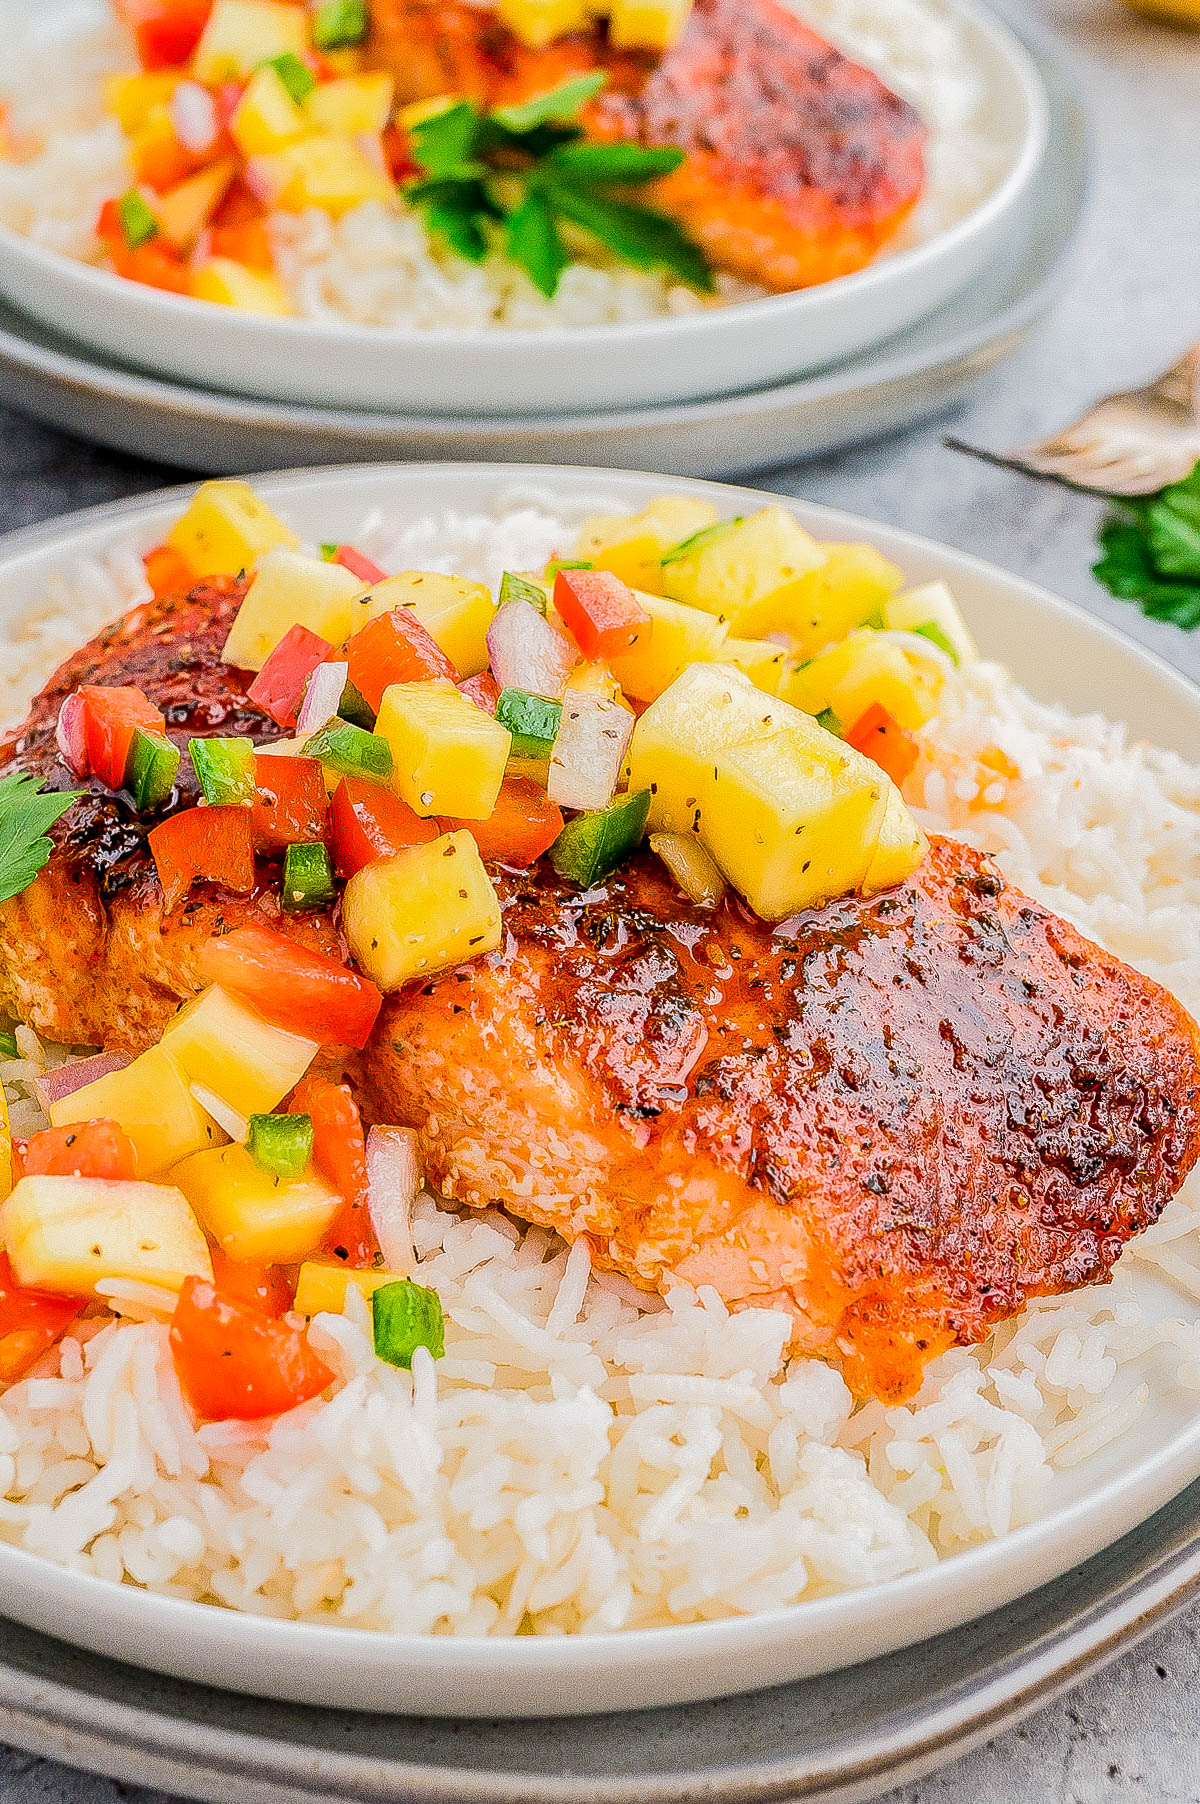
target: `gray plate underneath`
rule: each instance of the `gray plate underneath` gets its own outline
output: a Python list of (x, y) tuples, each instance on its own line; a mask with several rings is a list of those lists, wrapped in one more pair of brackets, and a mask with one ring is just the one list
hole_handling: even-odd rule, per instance
[(121, 1779), (226, 1804), (343, 1804), (678, 1804), (711, 1797), (728, 1804), (795, 1798), (845, 1804), (875, 1795), (954, 1756), (1104, 1663), (1200, 1592), (1200, 1483), (1126, 1538), (1064, 1578), (961, 1630), (872, 1663), (775, 1690), (676, 1709), (587, 1718), (507, 1722), (377, 1717), (283, 1705), (225, 1694), (134, 1671), (0, 1621), (0, 1740)]
[(687, 405), (616, 413), (496, 420), (344, 412), (259, 402), (147, 377), (103, 362), (0, 303), (0, 390), (9, 404), (57, 427), (139, 455), (211, 474), (382, 459), (559, 462), (653, 469), (679, 475), (726, 476), (796, 462), (912, 423), (950, 408), (982, 374), (1016, 349), (1059, 292), (1087, 190), (1087, 136), (1074, 90), (1052, 57), (1036, 43), (1030, 45), (1049, 92), (1051, 142), (1028, 215), (1005, 254), (964, 293), (897, 340), (819, 375), (753, 393)]

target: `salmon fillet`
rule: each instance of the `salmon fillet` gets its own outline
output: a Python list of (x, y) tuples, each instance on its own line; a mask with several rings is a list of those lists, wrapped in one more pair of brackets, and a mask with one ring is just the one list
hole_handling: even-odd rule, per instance
[[(950, 839), (936, 839), (918, 872), (891, 893), (830, 903), (772, 931), (734, 900), (709, 913), (689, 906), (648, 853), (581, 896), (540, 865), (527, 875), (494, 870), (506, 934), (498, 952), (388, 1000), (372, 1040), (353, 1068), (367, 1115), (417, 1129), (431, 1180), (447, 1198), (505, 1209), (590, 1242), (595, 1258), (649, 1289), (710, 1284), (733, 1306), (780, 1305), (793, 1315), (795, 1348), (839, 1362), (855, 1392), (898, 1401), (917, 1389), (925, 1362), (952, 1343), (972, 1344), (1030, 1299), (1105, 1278), (1126, 1240), (1156, 1220), (1200, 1153), (1200, 1032), (1177, 1000), (1008, 884), (985, 857)], [(165, 919), (142, 823), (120, 798), (95, 790), (63, 818), (51, 861), (25, 896), (0, 906), (0, 1002), (51, 1037), (139, 1050), (156, 1038), (175, 1004), (199, 987), (197, 953), (206, 936), (250, 917), (277, 920), (269, 870), (260, 894), (244, 900), (203, 889)], [(62, 666), (0, 757), (62, 789), (71, 785), (53, 742), (59, 700), (80, 681), (138, 682), (181, 741), (191, 730), (278, 734), (246, 701), (243, 677), (218, 662), (238, 591), (231, 584), (139, 609)], [(342, 945), (333, 918), (280, 923), (333, 951)]]
[(681, 39), (661, 57), (613, 50), (600, 29), (568, 35), (543, 50), (530, 50), (488, 11), (460, 0), (375, 0), (367, 61), (395, 73), (403, 101), (453, 93), (490, 105), (526, 99), (582, 72), (603, 68), (610, 82), (583, 116), (587, 133), (598, 140), (674, 146), (688, 153), (680, 169), (645, 193), (648, 200), (679, 220), (717, 266), (781, 293), (819, 283), (862, 268), (905, 219), (923, 190), (925, 129), (914, 109), (869, 72), (847, 59), (775, 0), (697, 0)]

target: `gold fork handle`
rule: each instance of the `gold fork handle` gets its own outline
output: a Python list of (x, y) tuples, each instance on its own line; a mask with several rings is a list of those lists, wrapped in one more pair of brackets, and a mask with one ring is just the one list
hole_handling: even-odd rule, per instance
[(1152, 387), (1150, 393), (1189, 412), (1200, 424), (1200, 342), (1196, 342)]

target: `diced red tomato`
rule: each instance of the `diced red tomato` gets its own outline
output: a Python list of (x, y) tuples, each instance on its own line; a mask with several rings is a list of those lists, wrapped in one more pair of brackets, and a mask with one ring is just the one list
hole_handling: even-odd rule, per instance
[(919, 749), (913, 736), (899, 725), (887, 710), (879, 703), (873, 703), (845, 734), (846, 743), (876, 762), (899, 788), (918, 760)]
[(147, 71), (178, 67), (188, 62), (198, 43), (212, 8), (213, 0), (119, 0), (117, 11), (134, 34), (140, 61)]
[(417, 682), (440, 678), (457, 681), (458, 671), (411, 609), (397, 608), (370, 622), (349, 640), (346, 650), (349, 681), (357, 688), (371, 708), (378, 712), (385, 690), (393, 684)]
[(293, 1032), (325, 1044), (360, 1048), (367, 1042), (383, 1000), (376, 986), (341, 962), (264, 926), (248, 925), (209, 940), (200, 954), (203, 977), (240, 997), (270, 1021)]
[(493, 814), (485, 821), (442, 817), (439, 823), (442, 831), (467, 830), (475, 839), (484, 862), (492, 861), (523, 869), (527, 868), (557, 839), (563, 828), (563, 818), (560, 810), (534, 782), (523, 778), (508, 778), (503, 782)]
[(377, 583), (386, 579), (386, 572), (363, 554), (348, 544), (341, 544), (337, 548), (332, 560), (366, 583)]
[(0, 1382), (11, 1383), (22, 1377), (61, 1336), (83, 1307), (83, 1299), (61, 1296), (18, 1285), (7, 1254), (0, 1250)]
[(256, 758), (257, 799), (250, 812), (252, 833), (256, 848), (267, 852), (284, 850), (288, 845), (323, 840), (326, 834), (327, 798), (322, 768), (317, 759), (282, 755), (269, 755)]
[(439, 830), (433, 820), (421, 818), (399, 797), (371, 780), (344, 776), (331, 801), (329, 815), (334, 861), (340, 875), (347, 879), (366, 865), (395, 856), (406, 847), (436, 839)]
[(155, 547), (144, 555), (143, 562), (147, 580), (156, 599), (168, 596), (187, 595), (196, 582), (190, 566), (180, 553), (166, 544)]
[(235, 225), (214, 226), (210, 228), (207, 241), (209, 256), (228, 258), (258, 272), (269, 274), (275, 270), (275, 262), (268, 231), (264, 221), (254, 220)]
[(485, 712), (495, 718), (500, 694), (499, 686), (490, 672), (482, 672), (462, 682), (458, 686), (461, 692)]
[(248, 691), (248, 698), (281, 726), (287, 728), (294, 724), (307, 682), (314, 669), (327, 660), (333, 649), (328, 641), (299, 624), (294, 624), (270, 653)]
[(135, 1148), (124, 1130), (113, 1120), (95, 1120), (40, 1131), (24, 1142), (13, 1144), (21, 1177), (39, 1175), (81, 1177), (114, 1181), (133, 1181), (137, 1176)]
[(294, 1285), (282, 1267), (255, 1261), (237, 1261), (230, 1259), (215, 1242), (210, 1249), (216, 1288), (224, 1297), (257, 1310), (267, 1316), (277, 1319), (289, 1311), (294, 1299)]
[(553, 598), (556, 611), (588, 660), (601, 660), (626, 652), (650, 624), (650, 616), (631, 588), (610, 572), (601, 570), (559, 569), (556, 574)]
[(194, 882), (203, 881), (238, 894), (251, 894), (255, 883), (251, 811), (243, 806), (220, 805), (190, 808), (167, 818), (149, 832), (149, 842), (163, 892), (164, 912), (169, 913), (188, 893)]
[(364, 1269), (373, 1263), (380, 1252), (369, 1214), (365, 1146), (360, 1113), (349, 1087), (309, 1073), (295, 1089), (288, 1108), (311, 1115), (314, 1128), (314, 1162), (325, 1179), (344, 1198), (344, 1207), (326, 1236), (325, 1249), (351, 1269)]
[(337, 1376), (310, 1345), (304, 1333), (244, 1303), (220, 1293), (211, 1283), (194, 1277), (185, 1280), (171, 1324), (170, 1345), (181, 1387), (196, 1413), (204, 1420), (257, 1419), (279, 1415), (320, 1394)]
[(117, 790), (123, 786), (131, 746), (136, 729), (162, 734), (165, 725), (163, 716), (139, 688), (132, 686), (112, 687), (81, 685), (77, 692), (84, 705), (84, 730), (89, 771), (110, 789)]

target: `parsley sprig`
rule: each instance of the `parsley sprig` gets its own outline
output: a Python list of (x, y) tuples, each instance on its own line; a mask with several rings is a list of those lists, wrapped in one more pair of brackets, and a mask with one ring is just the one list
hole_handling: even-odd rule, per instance
[(25, 890), (49, 860), (53, 842), (45, 835), (82, 792), (78, 791), (43, 793), (39, 780), (20, 774), (12, 774), (0, 779), (0, 901), (7, 901)]
[(406, 198), (421, 210), (428, 230), (464, 258), (480, 263), (499, 244), (549, 299), (572, 258), (563, 235), (564, 223), (583, 230), (638, 270), (665, 269), (701, 292), (711, 292), (714, 278), (704, 253), (669, 216), (631, 200), (629, 193), (677, 169), (685, 154), (676, 148), (587, 141), (576, 119), (580, 110), (604, 85), (607, 75), (598, 71), (578, 77), (524, 103), (482, 112), (466, 99), (445, 107), (410, 127), (411, 155), (423, 173), (405, 189)]
[(1116, 596), (1136, 602), (1147, 615), (1190, 631), (1200, 625), (1200, 467), (1199, 463), (1188, 477), (1146, 498), (1113, 498), (1113, 512), (1100, 529), (1101, 558), (1093, 567), (1094, 575)]

